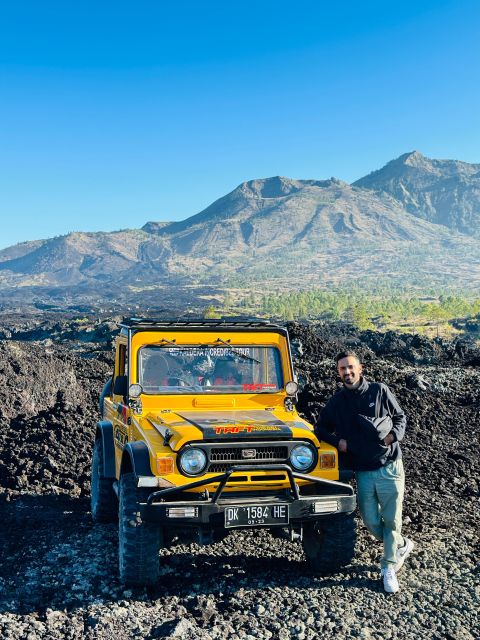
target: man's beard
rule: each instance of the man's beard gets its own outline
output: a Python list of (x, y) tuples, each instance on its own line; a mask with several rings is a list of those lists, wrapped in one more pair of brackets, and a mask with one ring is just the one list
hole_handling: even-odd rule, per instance
[(357, 385), (360, 381), (360, 376), (356, 377), (353, 375), (345, 375), (342, 379), (345, 385), (352, 386), (353, 386)]

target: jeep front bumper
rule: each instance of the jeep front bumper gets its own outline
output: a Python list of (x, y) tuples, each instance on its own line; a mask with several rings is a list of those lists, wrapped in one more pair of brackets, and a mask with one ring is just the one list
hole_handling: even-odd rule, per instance
[[(147, 502), (138, 506), (143, 521), (154, 522), (171, 527), (208, 527), (213, 528), (282, 527), (312, 522), (328, 516), (354, 512), (356, 505), (356, 498), (351, 485), (294, 472), (288, 465), (269, 465), (266, 470), (286, 472), (290, 483), (290, 489), (280, 496), (263, 493), (256, 496), (245, 494), (238, 496), (232, 496), (228, 493), (222, 495), (231, 475), (236, 472), (259, 470), (259, 466), (245, 465), (238, 465), (215, 477), (153, 492), (148, 498)], [(196, 487), (220, 483), (212, 496), (206, 491), (198, 495), (198, 499), (177, 501), (171, 501), (172, 496)], [(304, 480), (328, 487), (328, 494), (300, 495), (300, 490), (294, 479)]]

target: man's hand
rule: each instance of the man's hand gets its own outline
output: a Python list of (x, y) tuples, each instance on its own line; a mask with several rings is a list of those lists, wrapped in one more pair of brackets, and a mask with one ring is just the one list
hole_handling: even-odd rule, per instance
[(395, 437), (391, 431), (384, 439), (384, 441), (383, 441), (385, 446), (389, 446), (395, 441)]
[(338, 450), (343, 453), (346, 453), (347, 451), (347, 441), (344, 439), (340, 439), (338, 443)]

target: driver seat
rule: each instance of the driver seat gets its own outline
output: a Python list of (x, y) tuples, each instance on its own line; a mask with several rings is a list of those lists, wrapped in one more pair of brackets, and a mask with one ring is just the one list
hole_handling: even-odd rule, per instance
[(236, 385), (241, 383), (241, 375), (235, 367), (233, 361), (223, 360), (218, 360), (215, 365), (212, 377), (212, 385)]

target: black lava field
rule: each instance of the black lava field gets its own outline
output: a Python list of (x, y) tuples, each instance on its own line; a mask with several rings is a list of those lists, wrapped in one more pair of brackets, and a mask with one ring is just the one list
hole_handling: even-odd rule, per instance
[(113, 321), (30, 323), (15, 321), (0, 323), (0, 627), (0, 638), (36, 640), (41, 638), (94, 639), (227, 639), (402, 638), (473, 640), (480, 637), (479, 516), (480, 349), (467, 340), (443, 341), (396, 333), (359, 332), (349, 325), (288, 325), (301, 391), (297, 408), (311, 421), (338, 386), (333, 357), (342, 347), (354, 348), (363, 358), (366, 377), (388, 383), (409, 417), (403, 450), (407, 481), (403, 531), (416, 542), (415, 549), (399, 576), (402, 591), (392, 597), (384, 593), (379, 577), (380, 546), (367, 534), (361, 523), (355, 562), (339, 574), (317, 577), (308, 573), (300, 543), (272, 537), (268, 531), (236, 531), (214, 545), (178, 544), (162, 551), (162, 576), (158, 585), (147, 590), (124, 589), (117, 577), (117, 525), (94, 525), (89, 514), (89, 468), (95, 425), (98, 418), (98, 395), (112, 367), (112, 340), (116, 329)]

